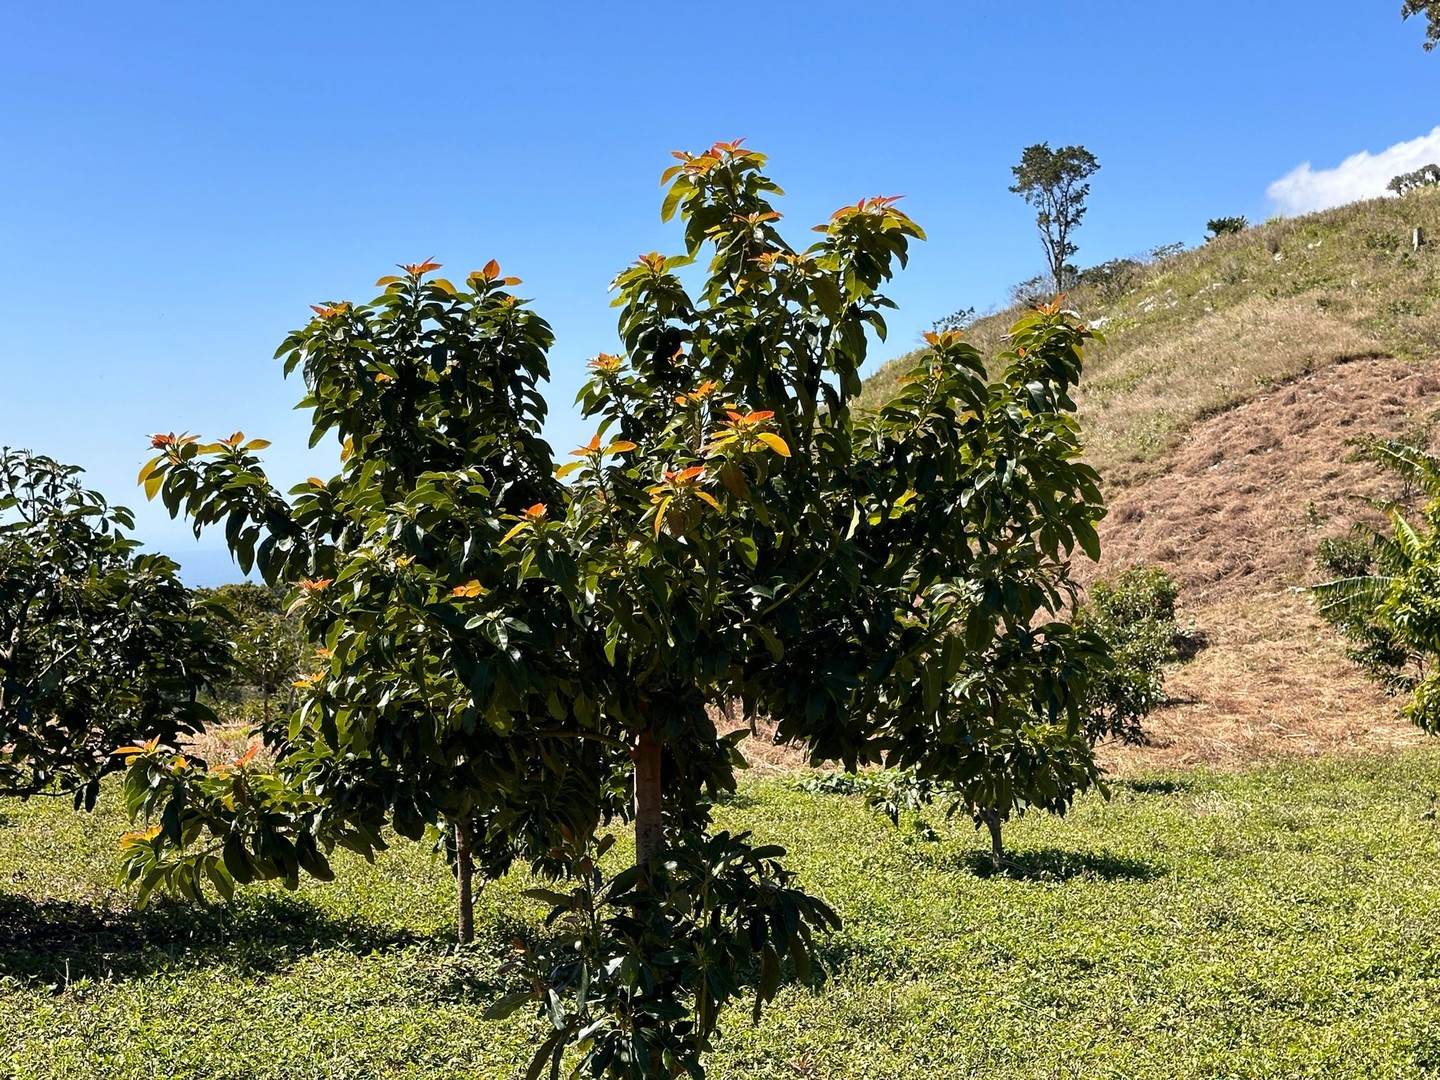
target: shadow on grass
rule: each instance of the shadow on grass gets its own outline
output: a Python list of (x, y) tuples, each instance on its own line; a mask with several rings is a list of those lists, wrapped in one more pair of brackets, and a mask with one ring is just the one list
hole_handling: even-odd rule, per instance
[(1000, 877), (1026, 881), (1061, 882), (1073, 880), (1110, 882), (1123, 881), (1147, 882), (1160, 877), (1164, 870), (1146, 862), (1105, 852), (1095, 853), (1052, 848), (1042, 848), (1007, 854), (1006, 864), (997, 872), (993, 867), (989, 853), (977, 851), (962, 857), (961, 864), (974, 875), (981, 878)]
[(1154, 779), (1134, 779), (1123, 781), (1122, 786), (1135, 794), (1149, 794), (1168, 795), (1184, 793), (1193, 790), (1193, 786), (1190, 782), (1181, 780), (1153, 778)]
[(177, 968), (223, 965), (246, 975), (276, 972), (301, 957), (333, 948), (362, 955), (416, 943), (417, 936), (329, 916), (309, 902), (292, 897), (266, 896), (225, 905), (204, 906), (160, 903), (141, 911), (111, 911), (82, 903), (0, 894), (0, 974), (59, 987), (78, 979), (125, 979)]

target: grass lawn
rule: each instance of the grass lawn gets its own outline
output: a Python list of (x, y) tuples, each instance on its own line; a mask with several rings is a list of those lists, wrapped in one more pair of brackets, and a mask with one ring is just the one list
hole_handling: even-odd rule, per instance
[[(1413, 1077), (1440, 1076), (1440, 754), (1426, 748), (1394, 757), (1328, 758), (1237, 773), (1171, 773), (1117, 784), (1110, 802), (1090, 797), (1067, 820), (1028, 819), (1006, 831), (1020, 873), (986, 876), (979, 837), (964, 823), (936, 822), (938, 842), (911, 823), (895, 829), (855, 799), (802, 793), (783, 780), (752, 781), (718, 817), (789, 846), (794, 867), (847, 919), (827, 948), (835, 978), (821, 994), (791, 986), (756, 1027), (736, 1008), (711, 1073), (717, 1077)], [(251, 890), (230, 907), (161, 907), (136, 915), (115, 882), (115, 839), (124, 826), (111, 799), (89, 817), (44, 800), (0, 807), (0, 1077), (141, 1078), (516, 1077), (541, 1029), (526, 1012), (500, 1023), (479, 1020), (484, 1004), (503, 990), (495, 957), (539, 916), (519, 877), (488, 886), (477, 914), (477, 947), (458, 953), (452, 944), (451, 879), (425, 848), (402, 844), (373, 865), (339, 859), (339, 880), (294, 892)]]

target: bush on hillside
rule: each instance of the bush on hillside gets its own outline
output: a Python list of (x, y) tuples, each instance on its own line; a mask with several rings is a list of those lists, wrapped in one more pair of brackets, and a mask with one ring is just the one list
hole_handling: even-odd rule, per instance
[(1137, 284), (1145, 262), (1136, 258), (1117, 258), (1080, 271), (1077, 278), (1077, 284), (1094, 289), (1099, 300), (1103, 303), (1116, 301)]
[(954, 331), (961, 331), (968, 327), (976, 318), (976, 309), (973, 305), (955, 311), (941, 318), (935, 320), (932, 324), (932, 331), (936, 333), (944, 333)]
[[(1393, 471), (1406, 482), (1405, 498), (1382, 506), (1389, 514), (1391, 530), (1384, 532), (1359, 524), (1354, 538), (1323, 541), (1317, 551), (1317, 568), (1331, 578), (1311, 589), (1319, 614), (1346, 638), (1348, 656), (1388, 693), (1410, 695), (1404, 712), (1414, 723), (1432, 733), (1440, 730), (1440, 675), (1434, 662), (1440, 654), (1440, 460), (1406, 440), (1359, 439), (1357, 456)], [(1409, 503), (1417, 495), (1427, 501), (1418, 510)]]
[(1180, 586), (1168, 572), (1156, 567), (1135, 567), (1120, 572), (1113, 581), (1101, 579), (1091, 585), (1087, 599), (1076, 610), (1076, 624), (1096, 633), (1110, 644), (1114, 667), (1093, 677), (1089, 702), (1091, 735), (1096, 739), (1115, 738), (1130, 745), (1143, 742), (1142, 722), (1153, 709), (1165, 704), (1164, 666), (1180, 658), (1182, 634), (1175, 617), (1175, 606)]
[(1399, 174), (1391, 179), (1387, 185), (1387, 190), (1403, 196), (1422, 188), (1440, 184), (1440, 165), (1431, 163), (1411, 172)]
[(1240, 233), (1249, 226), (1248, 220), (1244, 215), (1219, 217), (1208, 221), (1206, 227), (1210, 234), (1205, 238), (1207, 243), (1223, 235)]

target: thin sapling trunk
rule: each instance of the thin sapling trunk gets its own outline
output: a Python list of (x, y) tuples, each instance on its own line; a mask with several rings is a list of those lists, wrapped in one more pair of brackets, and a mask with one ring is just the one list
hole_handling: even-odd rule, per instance
[(454, 824), (456, 855), (457, 891), (457, 942), (463, 945), (472, 943), (474, 935), (474, 911), (473, 882), (474, 866), (471, 847), (470, 822), (462, 819)]

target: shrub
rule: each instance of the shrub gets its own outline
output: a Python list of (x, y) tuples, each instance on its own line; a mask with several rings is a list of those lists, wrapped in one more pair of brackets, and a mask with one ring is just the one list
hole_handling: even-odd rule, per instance
[(1374, 565), (1375, 547), (1373, 541), (1356, 536), (1326, 537), (1318, 544), (1314, 563), (1318, 571), (1330, 578), (1344, 578), (1359, 577), (1369, 573)]
[(1143, 742), (1142, 721), (1154, 709), (1165, 703), (1164, 666), (1179, 659), (1182, 634), (1175, 620), (1175, 603), (1180, 589), (1176, 580), (1162, 568), (1136, 567), (1122, 571), (1113, 581), (1099, 580), (1090, 586), (1087, 600), (1077, 609), (1076, 624), (1096, 633), (1109, 644), (1114, 667), (1093, 677), (1089, 704), (1090, 730), (1094, 740), (1112, 737), (1131, 744)]
[(1077, 277), (1077, 284), (1093, 288), (1102, 303), (1109, 303), (1118, 299), (1136, 285), (1144, 262), (1135, 258), (1117, 258), (1080, 271)]
[(1206, 237), (1206, 243), (1224, 235), (1241, 233), (1248, 226), (1248, 220), (1244, 215), (1221, 217), (1209, 220), (1206, 227), (1211, 235)]
[(1412, 172), (1400, 174), (1392, 178), (1387, 185), (1387, 189), (1402, 197), (1419, 189), (1440, 184), (1440, 165), (1430, 163)]
[(1319, 614), (1346, 638), (1348, 656), (1389, 693), (1410, 695), (1404, 712), (1415, 724), (1433, 733), (1440, 729), (1440, 678), (1434, 663), (1440, 652), (1440, 521), (1440, 460), (1407, 442), (1370, 437), (1358, 440), (1358, 457), (1390, 469), (1405, 481), (1408, 495), (1417, 494), (1429, 501), (1417, 511), (1403, 501), (1387, 505), (1393, 534), (1357, 526), (1358, 538), (1323, 542), (1317, 552), (1317, 567), (1332, 578), (1311, 588)]
[(976, 316), (976, 310), (974, 306), (959, 309), (932, 322), (932, 330), (937, 333), (963, 330), (973, 322)]

